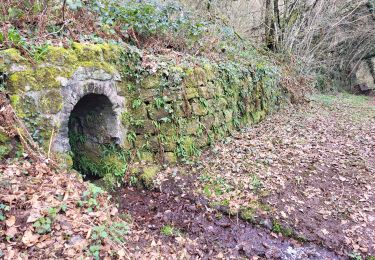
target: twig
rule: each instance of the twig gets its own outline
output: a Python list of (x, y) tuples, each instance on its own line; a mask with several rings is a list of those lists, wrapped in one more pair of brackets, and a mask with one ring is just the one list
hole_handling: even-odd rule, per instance
[(54, 135), (54, 128), (52, 128), (52, 130), (49, 144), (47, 156), (47, 159), (50, 159), (50, 155), (51, 149), (52, 144)]

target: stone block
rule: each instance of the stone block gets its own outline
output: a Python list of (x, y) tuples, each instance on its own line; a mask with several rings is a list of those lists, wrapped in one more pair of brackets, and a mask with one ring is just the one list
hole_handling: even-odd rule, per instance
[(159, 88), (161, 84), (161, 75), (150, 75), (143, 79), (140, 83), (141, 88), (146, 89), (159, 89)]
[(158, 90), (156, 89), (145, 89), (141, 91), (140, 92), (140, 97), (142, 100), (150, 102), (154, 100), (158, 95)]
[(192, 110), (193, 114), (199, 116), (203, 116), (208, 114), (208, 108), (204, 106), (201, 102), (197, 101), (195, 101), (191, 104), (192, 106)]
[(134, 128), (134, 132), (135, 130), (136, 134), (142, 134), (140, 135), (147, 134), (151, 134), (149, 135), (155, 134), (156, 130), (156, 128), (152, 120), (144, 120), (142, 126), (135, 126)]
[(215, 118), (213, 114), (211, 114), (201, 117), (200, 122), (201, 120), (201, 122), (208, 130), (211, 129), (214, 124), (215, 120)]
[(147, 109), (149, 117), (153, 120), (159, 121), (160, 120), (163, 118), (169, 117), (170, 115), (170, 113), (166, 110), (163, 108), (158, 109), (156, 108), (152, 105), (148, 105)]
[(194, 98), (199, 97), (198, 89), (196, 88), (186, 88), (186, 98), (189, 100)]
[(186, 121), (186, 122), (182, 128), (182, 134), (187, 135), (193, 135), (197, 134), (199, 127), (199, 121), (196, 119), (190, 119)]

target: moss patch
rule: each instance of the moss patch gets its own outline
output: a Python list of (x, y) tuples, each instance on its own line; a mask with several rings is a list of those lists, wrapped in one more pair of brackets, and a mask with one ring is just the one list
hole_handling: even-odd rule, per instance
[(41, 97), (39, 104), (40, 111), (43, 113), (50, 114), (55, 114), (59, 112), (62, 109), (63, 105), (63, 98), (59, 90), (49, 90), (45, 95)]
[(154, 180), (156, 176), (160, 169), (159, 166), (153, 165), (149, 166), (145, 166), (141, 175), (140, 174), (140, 179), (146, 188), (152, 188), (154, 184), (153, 180)]

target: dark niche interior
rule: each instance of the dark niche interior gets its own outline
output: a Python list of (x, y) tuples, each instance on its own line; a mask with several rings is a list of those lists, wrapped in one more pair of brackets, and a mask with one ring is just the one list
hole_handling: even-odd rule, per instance
[(99, 94), (88, 94), (80, 99), (72, 111), (70, 117), (68, 126), (69, 128), (69, 141), (71, 148), (73, 163), (73, 168), (81, 173), (85, 180), (96, 180), (102, 178), (100, 163), (103, 153), (103, 147), (116, 142), (116, 138), (112, 137), (111, 133), (115, 129), (116, 119), (115, 114), (112, 108), (112, 104), (107, 96)]

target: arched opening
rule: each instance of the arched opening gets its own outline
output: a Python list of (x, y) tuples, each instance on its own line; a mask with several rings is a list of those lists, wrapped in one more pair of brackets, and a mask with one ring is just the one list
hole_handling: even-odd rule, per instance
[(101, 159), (103, 155), (103, 149), (113, 144), (114, 145), (118, 141), (114, 133), (116, 130), (116, 116), (113, 110), (111, 101), (109, 100), (107, 96), (99, 94), (87, 94), (78, 101), (70, 115), (68, 126), (69, 130), (69, 143), (71, 148), (73, 160), (73, 168), (80, 172), (86, 180), (95, 180), (100, 179), (103, 175), (101, 167)]

